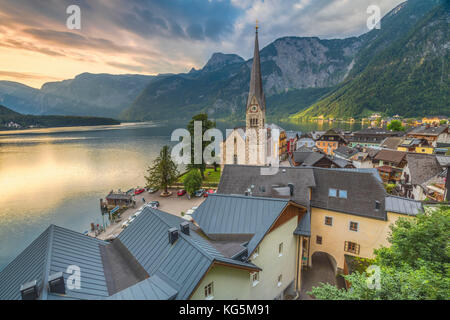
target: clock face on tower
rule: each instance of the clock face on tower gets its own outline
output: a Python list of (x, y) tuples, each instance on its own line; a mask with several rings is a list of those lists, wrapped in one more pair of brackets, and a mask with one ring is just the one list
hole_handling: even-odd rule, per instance
[(252, 107), (251, 105), (250, 111), (253, 112), (257, 112), (258, 110), (258, 109), (257, 105), (253, 105)]

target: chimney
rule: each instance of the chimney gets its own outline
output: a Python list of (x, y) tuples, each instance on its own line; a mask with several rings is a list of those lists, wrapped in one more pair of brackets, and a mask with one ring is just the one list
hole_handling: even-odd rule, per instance
[(185, 221), (180, 224), (180, 228), (181, 232), (187, 235), (191, 235), (190, 234), (189, 222)]
[(63, 274), (62, 272), (58, 272), (49, 276), (48, 283), (49, 292), (54, 293), (63, 294), (67, 293), (65, 291), (65, 284)]
[(179, 232), (177, 228), (173, 227), (168, 230), (169, 242), (172, 245), (176, 242), (179, 236), (178, 232)]
[(39, 292), (36, 279), (35, 281), (34, 279), (33, 281), (31, 281), (22, 285), (21, 285), (20, 289), (22, 298), (22, 300), (37, 300), (39, 296)]
[(292, 183), (288, 183), (288, 186), (290, 190), (290, 196), (292, 197), (294, 194), (294, 185)]

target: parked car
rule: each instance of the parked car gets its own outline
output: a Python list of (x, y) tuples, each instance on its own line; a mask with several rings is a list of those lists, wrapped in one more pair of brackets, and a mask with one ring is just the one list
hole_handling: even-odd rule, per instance
[(204, 197), (208, 197), (209, 194), (214, 194), (216, 191), (212, 189), (207, 190), (204, 194)]
[(188, 221), (192, 221), (193, 219), (191, 215), (187, 214), (186, 213), (183, 217), (184, 219)]
[(196, 193), (194, 195), (197, 197), (202, 197), (204, 195), (205, 191), (204, 189), (201, 189), (194, 192)]
[(142, 193), (146, 190), (143, 188), (137, 188), (136, 190), (135, 188), (134, 194), (137, 195)]
[(195, 210), (191, 209), (188, 209), (185, 214), (190, 215), (192, 215), (193, 214)]
[(150, 207), (153, 208), (158, 208), (160, 205), (159, 201), (151, 201), (149, 204)]
[(157, 188), (148, 188), (148, 193), (149, 193), (151, 194), (156, 192), (160, 189)]
[(122, 223), (122, 228), (124, 229), (129, 226), (129, 221), (128, 220)]
[(186, 190), (185, 189), (182, 189), (178, 190), (177, 194), (178, 196), (182, 196), (186, 194)]

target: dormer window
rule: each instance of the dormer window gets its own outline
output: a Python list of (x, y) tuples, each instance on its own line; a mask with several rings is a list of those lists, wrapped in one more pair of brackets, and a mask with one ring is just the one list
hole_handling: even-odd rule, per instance
[(347, 199), (347, 190), (339, 190), (339, 198), (346, 199)]
[(381, 204), (379, 201), (375, 201), (375, 210), (380, 210)]
[(329, 190), (329, 197), (337, 197), (337, 189), (331, 188)]

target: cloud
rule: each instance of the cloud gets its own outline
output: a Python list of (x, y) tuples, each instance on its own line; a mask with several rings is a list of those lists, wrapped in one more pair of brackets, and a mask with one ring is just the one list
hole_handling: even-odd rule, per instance
[(41, 79), (58, 80), (62, 80), (62, 78), (54, 77), (50, 77), (47, 75), (41, 74), (27, 73), (8, 71), (4, 70), (0, 70), (0, 77), (3, 77), (17, 79), (21, 80), (26, 79)]
[[(23, 52), (38, 53), (60, 61), (61, 73), (71, 73), (75, 70), (90, 72), (94, 69), (106, 72), (130, 72), (149, 73), (186, 72), (192, 67), (201, 68), (214, 52), (235, 53), (246, 58), (251, 58), (255, 22), (258, 18), (260, 26), (260, 42), (261, 48), (282, 36), (314, 36), (329, 38), (356, 36), (366, 32), (367, 7), (372, 4), (380, 5), (383, 15), (404, 0), (192, 0), (188, 1), (178, 0), (76, 0), (0, 0), (0, 58), (3, 50), (9, 50), (3, 56), (15, 50), (22, 52), (19, 59), (31, 59), (35, 57)], [(66, 25), (66, 7), (75, 3), (81, 7), (81, 30), (67, 30)], [(86, 69), (79, 70), (83, 61)], [(32, 63), (21, 64), (17, 62), (18, 67)], [(28, 69), (20, 69), (24, 74)], [(44, 67), (39, 73), (45, 73)]]

